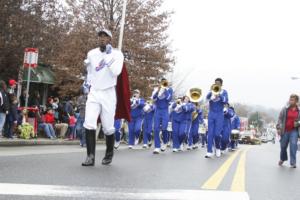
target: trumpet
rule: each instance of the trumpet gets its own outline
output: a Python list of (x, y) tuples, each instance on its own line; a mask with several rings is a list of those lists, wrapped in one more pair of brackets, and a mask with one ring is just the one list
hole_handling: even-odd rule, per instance
[(170, 85), (169, 84), (167, 80), (163, 80), (160, 85), (161, 88), (166, 88)]
[(202, 90), (199, 88), (193, 88), (189, 89), (186, 95), (188, 96), (191, 102), (196, 103), (200, 101), (202, 94)]
[(221, 91), (222, 90), (220, 85), (216, 84), (214, 84), (211, 86), (211, 90), (213, 94), (214, 95), (216, 96), (220, 95)]
[(146, 101), (146, 104), (152, 105), (153, 104), (153, 100), (151, 99), (150, 99)]
[(183, 104), (181, 100), (179, 99), (177, 100), (176, 101), (176, 106), (174, 110), (177, 114), (178, 113), (182, 112), (182, 108)]
[(168, 81), (166, 80), (162, 80), (160, 86), (159, 90), (158, 91), (158, 97), (160, 98), (164, 98), (163, 92), (164, 93), (166, 91), (169, 85)]
[(181, 99), (177, 99), (176, 102), (177, 105), (181, 105), (182, 102)]

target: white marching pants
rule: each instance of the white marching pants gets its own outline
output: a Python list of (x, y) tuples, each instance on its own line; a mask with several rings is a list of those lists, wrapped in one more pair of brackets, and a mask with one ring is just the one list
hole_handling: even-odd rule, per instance
[(116, 92), (115, 87), (113, 87), (103, 90), (98, 90), (96, 91), (91, 89), (90, 93), (89, 93), (86, 105), (85, 118), (84, 127), (87, 129), (92, 130), (96, 130), (97, 128), (97, 120), (99, 115), (100, 115), (101, 123), (105, 135), (110, 135), (114, 134), (115, 130), (114, 125), (114, 121), (116, 106)]

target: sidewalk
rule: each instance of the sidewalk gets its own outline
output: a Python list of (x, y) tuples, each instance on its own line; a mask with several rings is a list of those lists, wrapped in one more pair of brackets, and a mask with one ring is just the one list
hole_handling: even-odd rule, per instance
[[(79, 145), (79, 140), (72, 140), (72, 141), (64, 139), (59, 139), (53, 140), (45, 138), (30, 139), (28, 140), (16, 138), (12, 139), (2, 138), (0, 138), (0, 146), (24, 146), (43, 145)], [(97, 144), (104, 144), (104, 140), (97, 140)]]

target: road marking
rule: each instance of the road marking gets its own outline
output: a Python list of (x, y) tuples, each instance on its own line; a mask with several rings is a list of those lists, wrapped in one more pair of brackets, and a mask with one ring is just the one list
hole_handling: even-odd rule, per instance
[(187, 190), (150, 190), (132, 189), (110, 188), (81, 187), (77, 186), (70, 186), (48, 185), (24, 184), (4, 183), (0, 183), (0, 195), (27, 196), (52, 197), (80, 198), (83, 199), (104, 199), (133, 200), (137, 200), (141, 199), (148, 200), (196, 200), (202, 199), (200, 200), (224, 199), (237, 200), (250, 200), (249, 195), (245, 192), (216, 191)]
[(240, 150), (234, 152), (212, 176), (205, 182), (201, 188), (204, 189), (214, 190), (217, 189), (224, 178), (233, 162), (239, 154)]
[[(63, 146), (56, 146), (52, 145), (50, 146), (35, 146), (27, 147), (29, 146), (23, 147), (0, 147), (0, 157), (10, 157), (19, 156), (38, 155), (43, 155), (60, 154), (79, 153), (86, 152), (86, 148), (83, 148), (78, 145), (78, 146), (73, 145)], [(97, 145), (96, 151), (104, 151), (106, 147), (102, 145)], [(119, 150), (127, 149), (127, 147), (125, 146), (121, 146), (120, 145)]]
[(245, 178), (246, 174), (245, 170), (246, 166), (246, 154), (249, 149), (248, 147), (248, 149), (244, 150), (241, 155), (238, 164), (231, 187), (231, 191), (238, 192), (244, 192), (245, 190)]

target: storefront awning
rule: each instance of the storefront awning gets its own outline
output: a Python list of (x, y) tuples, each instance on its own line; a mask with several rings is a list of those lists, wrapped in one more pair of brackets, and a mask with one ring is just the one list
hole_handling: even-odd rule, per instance
[[(38, 83), (49, 84), (54, 84), (55, 82), (55, 76), (53, 72), (49, 67), (42, 65), (37, 65), (39, 66), (35, 68), (31, 68), (31, 73), (30, 82)], [(28, 73), (28, 69), (25, 69), (24, 72), (23, 77), (23, 81), (27, 81)]]

